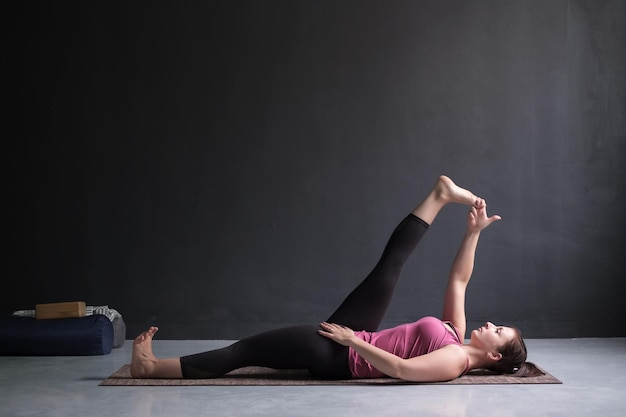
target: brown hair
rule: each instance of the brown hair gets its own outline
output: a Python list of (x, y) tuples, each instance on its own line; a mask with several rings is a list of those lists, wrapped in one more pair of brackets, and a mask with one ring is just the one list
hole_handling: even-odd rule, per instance
[(503, 357), (488, 368), (493, 371), (504, 374), (512, 374), (519, 377), (528, 377), (544, 375), (537, 366), (530, 362), (526, 362), (527, 354), (527, 349), (519, 329), (514, 328), (516, 335), (512, 340), (504, 344), (498, 351)]

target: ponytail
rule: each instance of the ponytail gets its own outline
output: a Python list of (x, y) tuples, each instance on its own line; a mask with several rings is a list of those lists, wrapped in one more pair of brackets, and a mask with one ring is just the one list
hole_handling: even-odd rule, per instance
[(545, 375), (536, 365), (531, 362), (523, 362), (518, 369), (513, 375), (519, 377), (532, 377)]
[(527, 354), (527, 349), (519, 329), (514, 329), (516, 333), (516, 337), (500, 348), (502, 358), (491, 365), (488, 369), (503, 374), (509, 374), (518, 377), (531, 377), (545, 375), (534, 363), (526, 362)]

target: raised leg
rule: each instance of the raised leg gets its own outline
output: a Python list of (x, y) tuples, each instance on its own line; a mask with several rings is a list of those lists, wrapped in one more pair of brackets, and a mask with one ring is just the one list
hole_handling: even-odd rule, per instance
[(469, 191), (458, 186), (449, 178), (445, 176), (440, 176), (431, 191), (413, 211), (413, 212), (398, 225), (392, 234), (379, 261), (371, 272), (348, 296), (334, 313), (328, 318), (327, 322), (341, 324), (356, 330), (374, 331), (378, 329), (390, 302), (403, 266), (441, 209), (449, 203), (455, 203), (478, 207), (484, 206), (484, 201)]

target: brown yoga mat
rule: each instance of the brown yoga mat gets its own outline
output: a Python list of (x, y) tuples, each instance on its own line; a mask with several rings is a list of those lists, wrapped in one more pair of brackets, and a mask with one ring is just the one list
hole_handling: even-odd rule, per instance
[[(323, 380), (312, 377), (304, 370), (276, 370), (259, 367), (249, 367), (238, 369), (220, 378), (206, 379), (135, 379), (130, 377), (130, 365), (125, 365), (101, 382), (99, 386), (297, 386), (320, 385), (397, 385), (418, 384), (390, 378), (335, 380)], [(545, 375), (536, 377), (517, 377), (490, 373), (482, 370), (475, 370), (463, 376), (447, 382), (425, 383), (429, 384), (458, 385), (481, 384), (561, 384), (561, 381), (542, 369)]]

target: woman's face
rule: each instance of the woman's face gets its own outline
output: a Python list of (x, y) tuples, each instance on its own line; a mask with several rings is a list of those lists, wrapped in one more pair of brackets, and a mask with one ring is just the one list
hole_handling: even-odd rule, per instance
[(504, 326), (497, 326), (490, 322), (486, 322), (484, 325), (472, 331), (471, 336), (470, 343), (477, 347), (490, 352), (498, 352), (501, 347), (516, 337), (516, 333), (513, 328)]

